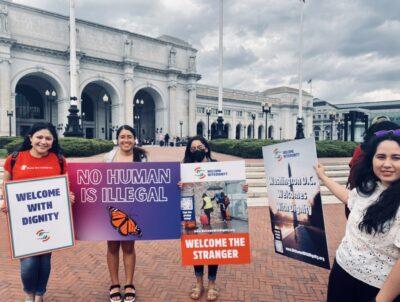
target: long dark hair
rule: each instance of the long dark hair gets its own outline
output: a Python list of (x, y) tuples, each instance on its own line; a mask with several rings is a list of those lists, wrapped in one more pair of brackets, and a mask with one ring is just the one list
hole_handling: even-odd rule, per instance
[[(398, 211), (400, 204), (400, 179), (398, 179), (380, 194), (376, 201), (367, 208), (365, 212), (362, 220), (359, 224), (359, 229), (369, 234), (384, 233), (388, 227), (387, 223), (391, 224), (393, 221)], [(358, 192), (365, 196), (370, 196), (375, 190), (378, 184), (377, 183), (379, 180), (373, 171), (373, 159), (380, 143), (387, 140), (396, 142), (400, 147), (400, 137), (391, 133), (380, 137), (373, 137), (367, 145), (366, 149), (365, 156), (355, 167), (355, 185)]]
[[(143, 158), (147, 158), (147, 152), (146, 150), (135, 145), (133, 148), (133, 160), (138, 162), (142, 161)], [(122, 130), (126, 130), (132, 133), (132, 134), (135, 140), (137, 138), (135, 129), (128, 125), (122, 125), (117, 129), (116, 136), (117, 142), (120, 133)]]
[(207, 148), (206, 157), (208, 160), (209, 161), (215, 161), (211, 156), (211, 150), (210, 146), (208, 142), (204, 137), (200, 136), (194, 136), (189, 139), (187, 143), (184, 156), (183, 163), (192, 163), (194, 162), (192, 158), (190, 148), (193, 141), (198, 140)]
[(62, 155), (62, 150), (59, 144), (59, 141), (56, 129), (55, 128), (51, 123), (47, 123), (39, 122), (40, 123), (35, 123), (30, 129), (26, 135), (25, 134), (24, 140), (18, 151), (24, 151), (29, 150), (33, 147), (32, 146), (30, 139), (36, 132), (43, 130), (48, 130), (51, 134), (53, 137), (53, 141), (52, 146), (49, 150), (49, 152), (52, 152), (58, 155)]

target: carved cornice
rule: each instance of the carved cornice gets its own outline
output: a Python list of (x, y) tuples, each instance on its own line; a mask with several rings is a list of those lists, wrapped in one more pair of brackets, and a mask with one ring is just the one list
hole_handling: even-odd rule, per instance
[(0, 37), (0, 43), (5, 44), (12, 45), (17, 42), (15, 41), (17, 40), (13, 39), (9, 38), (11, 37), (1, 36)]

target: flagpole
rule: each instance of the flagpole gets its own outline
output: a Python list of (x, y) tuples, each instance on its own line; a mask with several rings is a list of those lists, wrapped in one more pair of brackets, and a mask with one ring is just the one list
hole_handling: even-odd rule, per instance
[(296, 127), (296, 135), (295, 139), (299, 139), (304, 138), (303, 121), (302, 99), (303, 95), (302, 94), (302, 65), (303, 57), (302, 59), (303, 53), (303, 19), (305, 0), (300, 0), (301, 9), (300, 24), (300, 33), (299, 54), (299, 64), (298, 69), (299, 87), (298, 108), (298, 113)]
[(225, 138), (224, 128), (223, 121), (224, 121), (223, 116), (222, 104), (223, 102), (223, 0), (219, 0), (219, 71), (218, 69), (219, 73), (218, 81), (219, 85), (218, 100), (218, 107), (217, 130), (217, 134), (214, 138)]
[(70, 45), (69, 50), (70, 54), (70, 58), (69, 62), (70, 66), (70, 108), (67, 110), (71, 113), (67, 117), (68, 121), (64, 135), (68, 137), (83, 137), (83, 132), (79, 124), (79, 118), (78, 114), (79, 110), (77, 106), (77, 70), (76, 47), (76, 33), (75, 10), (75, 0), (70, 0), (70, 14), (69, 18), (70, 40)]

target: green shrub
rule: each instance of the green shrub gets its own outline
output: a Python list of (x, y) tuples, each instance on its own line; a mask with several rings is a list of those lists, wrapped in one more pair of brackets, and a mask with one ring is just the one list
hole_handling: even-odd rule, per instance
[(0, 139), (0, 149), (2, 149), (6, 147), (4, 146), (14, 141), (15, 140), (19, 139), (21, 137), (10, 136), (12, 137), (8, 136), (1, 136)]
[[(63, 151), (63, 154), (67, 157), (81, 157), (90, 156), (111, 151), (114, 145), (112, 141), (109, 141), (97, 139), (73, 138), (60, 138), (60, 145)], [(16, 150), (18, 150), (24, 139), (20, 138), (10, 143), (5, 146), (9, 154)]]
[[(280, 143), (285, 141), (271, 140), (254, 140), (250, 139), (244, 140), (234, 140), (220, 139), (210, 141), (211, 149), (216, 152), (238, 156), (244, 158), (262, 158), (262, 147), (265, 146)], [(316, 144), (318, 157), (351, 157), (354, 150), (358, 143), (353, 142), (335, 141), (318, 141)]]

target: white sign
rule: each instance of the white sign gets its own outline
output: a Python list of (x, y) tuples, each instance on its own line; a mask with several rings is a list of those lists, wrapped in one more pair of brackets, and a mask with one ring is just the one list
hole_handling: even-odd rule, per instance
[(226, 161), (224, 162), (216, 162), (194, 163), (181, 164), (181, 182), (186, 183), (206, 182), (219, 181), (242, 180), (246, 179), (245, 170), (245, 161)]
[(55, 250), (73, 246), (74, 244), (74, 235), (72, 223), (72, 216), (69, 195), (68, 181), (66, 176), (58, 176), (56, 177), (24, 180), (5, 183), (5, 190), (8, 213), (9, 228), (12, 253), (12, 258), (18, 258), (47, 253)]

